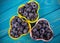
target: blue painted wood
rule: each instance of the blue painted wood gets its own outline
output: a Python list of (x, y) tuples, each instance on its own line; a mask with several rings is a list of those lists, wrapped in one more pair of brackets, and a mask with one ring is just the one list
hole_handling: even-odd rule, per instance
[(60, 41), (60, 1), (58, 0), (36, 0), (39, 4), (40, 5), (40, 9), (38, 13), (39, 13), (39, 19), (42, 18), (46, 18), (49, 22), (54, 34), (54, 35), (53, 39), (49, 42), (38, 41), (31, 39), (29, 34), (25, 35), (27, 36), (22, 36), (20, 39), (16, 40), (11, 39), (8, 35), (9, 23), (11, 17), (15, 15), (17, 15), (18, 6), (21, 6), (19, 5), (24, 4), (30, 0), (0, 0), (1, 5), (0, 3), (1, 6), (0, 9), (1, 7), (0, 16), (0, 43), (59, 43)]

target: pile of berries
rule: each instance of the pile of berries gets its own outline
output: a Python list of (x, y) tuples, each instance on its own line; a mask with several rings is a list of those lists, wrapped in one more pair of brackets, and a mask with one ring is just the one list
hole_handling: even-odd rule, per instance
[(18, 14), (22, 16), (23, 17), (24, 17), (31, 22), (31, 21), (35, 21), (38, 17), (38, 11), (37, 13), (38, 9), (38, 4), (35, 2), (29, 2), (31, 3), (27, 3), (23, 6), (18, 9)]
[(10, 25), (11, 25), (10, 34), (13, 38), (17, 38), (22, 35), (28, 33), (30, 28), (29, 29), (29, 25), (28, 22), (24, 21), (23, 19), (18, 17), (19, 16), (15, 16), (11, 22)]
[(47, 20), (43, 18), (40, 19), (36, 22), (35, 27), (34, 25), (30, 32), (31, 39), (32, 38), (36, 40), (40, 40), (47, 41), (51, 40), (53, 35), (53, 31), (51, 29), (49, 24)]

